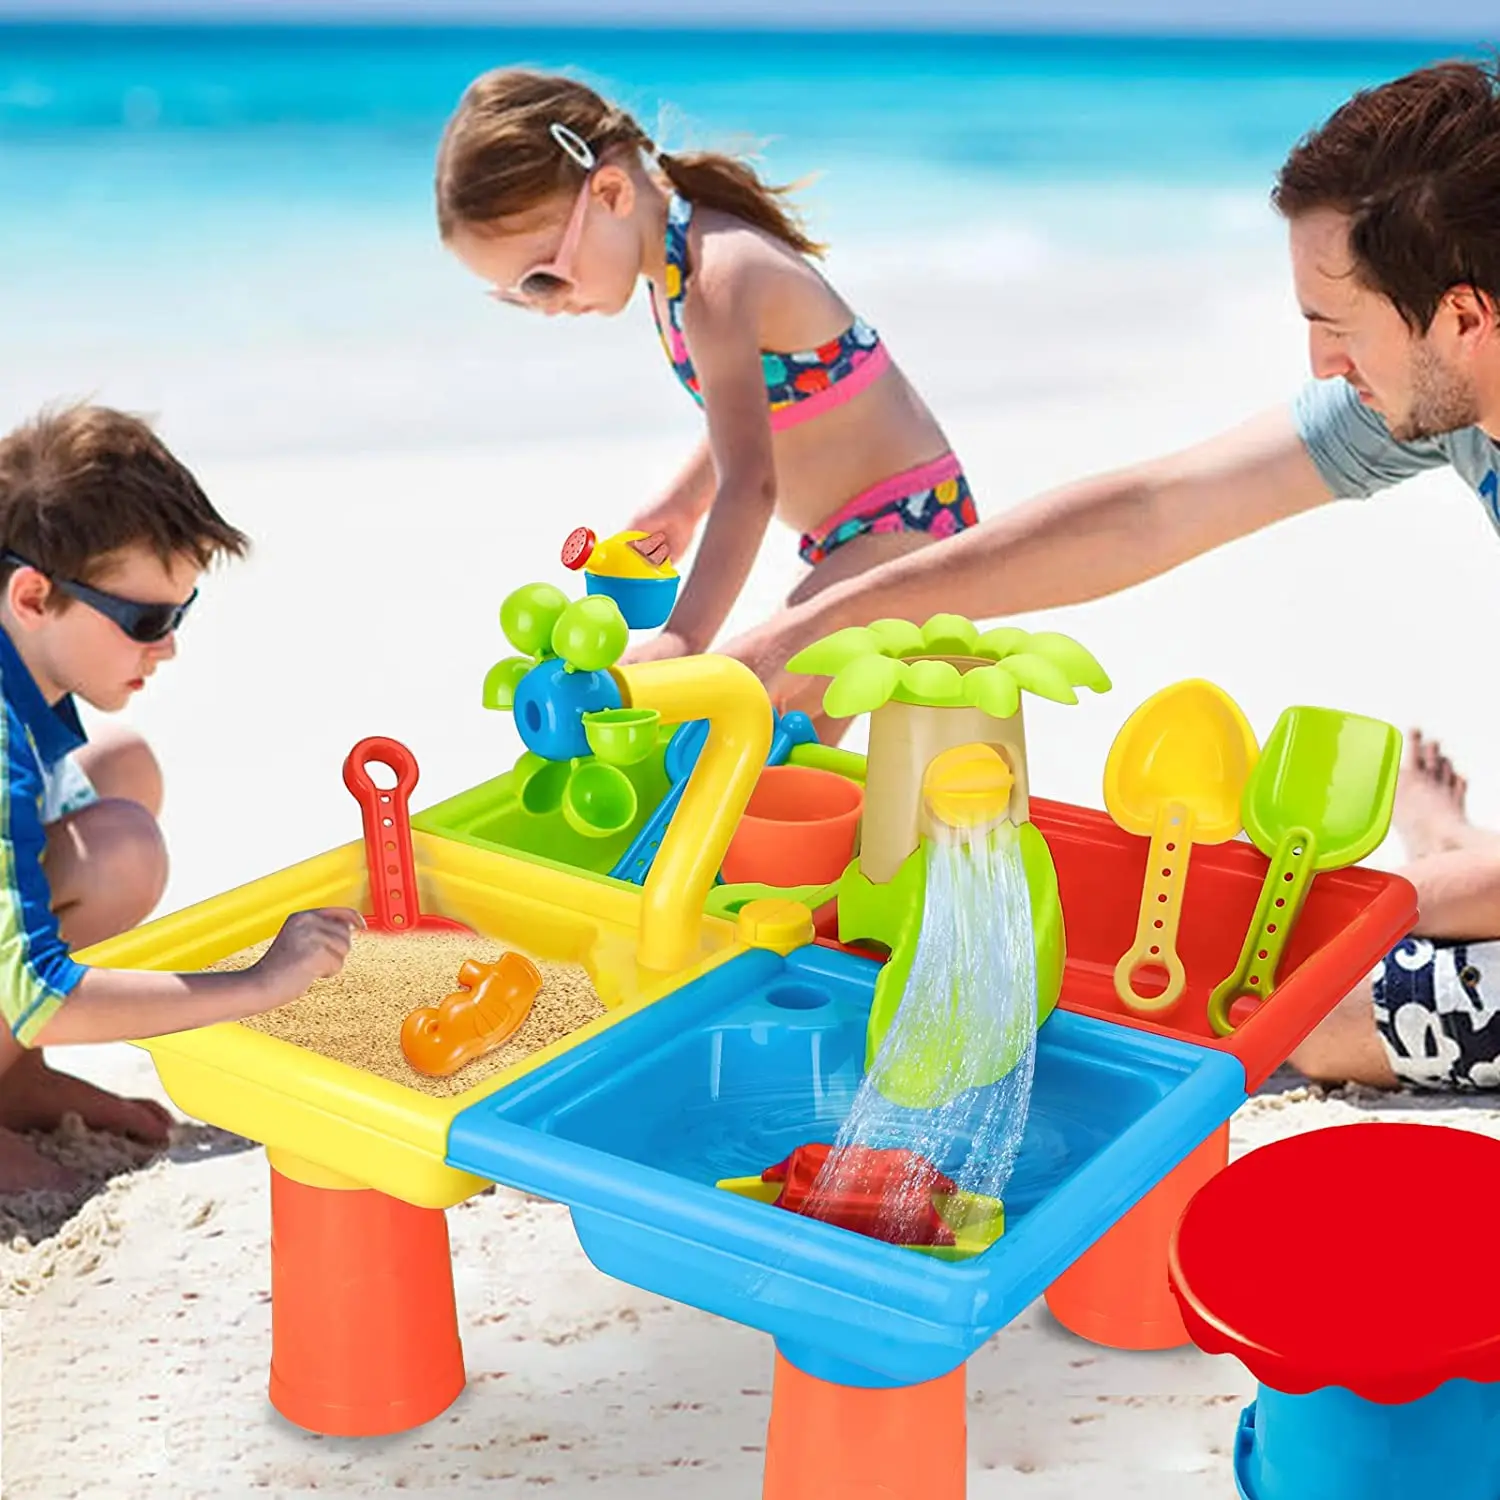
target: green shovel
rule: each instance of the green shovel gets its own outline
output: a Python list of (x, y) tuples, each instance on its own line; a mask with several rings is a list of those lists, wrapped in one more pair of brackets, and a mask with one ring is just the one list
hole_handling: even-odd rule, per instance
[(1397, 728), (1381, 721), (1324, 708), (1296, 707), (1286, 710), (1276, 724), (1245, 787), (1242, 808), (1245, 830), (1271, 863), (1237, 967), (1212, 992), (1207, 1013), (1212, 1028), (1220, 1037), (1232, 1034), (1231, 1007), (1243, 996), (1263, 1001), (1273, 992), (1278, 965), (1315, 873), (1356, 864), (1379, 846), (1388, 831), (1402, 752), (1402, 738)]

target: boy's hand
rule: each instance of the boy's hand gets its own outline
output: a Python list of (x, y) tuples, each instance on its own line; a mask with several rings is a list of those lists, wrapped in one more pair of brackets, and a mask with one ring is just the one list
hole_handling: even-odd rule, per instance
[(301, 997), (315, 980), (338, 975), (348, 956), (354, 931), (367, 926), (361, 914), (349, 908), (325, 908), (298, 912), (287, 918), (270, 949), (252, 969), (267, 991), (267, 1009)]
[(617, 665), (623, 667), (655, 661), (674, 659), (694, 654), (686, 640), (667, 629), (656, 636), (634, 645), (624, 653)]

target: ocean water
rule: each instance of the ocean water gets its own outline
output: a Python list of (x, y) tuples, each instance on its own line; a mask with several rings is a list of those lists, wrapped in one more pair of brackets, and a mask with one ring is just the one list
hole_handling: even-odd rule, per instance
[[(940, 298), (952, 277), (1002, 281), (1069, 260), (1267, 245), (1279, 233), (1264, 196), (1285, 148), (1353, 90), (1455, 50), (1452, 44), (1166, 41), (1146, 39), (311, 27), (109, 27), (0, 25), (0, 321), (9, 353), (0, 370), (0, 419), (8, 421), (50, 395), (94, 394), (169, 414), (172, 427), (212, 451), (254, 452), (366, 443), (480, 442), (513, 419), (528, 432), (562, 432), (580, 403), (607, 425), (642, 422), (667, 387), (622, 394), (600, 374), (646, 343), (639, 327), (544, 328), (492, 310), (436, 243), (431, 211), (431, 160), (442, 125), (468, 79), (489, 66), (518, 62), (573, 71), (629, 104), (665, 145), (753, 145), (767, 174), (785, 181), (816, 174), (804, 200), (816, 230), (834, 245), (833, 270)], [(516, 385), (522, 369), (530, 386), (572, 393), (542, 409)]]
[(307, 27), (303, 28), (0, 27), (0, 188), (7, 204), (6, 235), (97, 225), (104, 214), (123, 214), (134, 233), (168, 232), (162, 211), (216, 224), (265, 208), (295, 215), (425, 213), (434, 141), (465, 83), (484, 68), (513, 62), (568, 69), (621, 99), (667, 144), (756, 144), (771, 172), (786, 178), (822, 171), (831, 221), (874, 225), (905, 210), (905, 195), (925, 179), (958, 223), (987, 211), (986, 197), (1008, 189), (1123, 182), (1260, 189), (1288, 145), (1354, 89), (1453, 51), (1452, 45), (832, 34), (771, 34)]

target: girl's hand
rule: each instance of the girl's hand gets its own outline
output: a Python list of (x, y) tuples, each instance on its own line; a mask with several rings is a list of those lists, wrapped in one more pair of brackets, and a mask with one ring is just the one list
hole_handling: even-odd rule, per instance
[(654, 661), (674, 659), (695, 654), (687, 641), (669, 630), (665, 630), (656, 636), (630, 648), (617, 664), (622, 667)]
[(687, 508), (658, 505), (639, 513), (629, 524), (627, 529), (647, 532), (648, 536), (629, 544), (655, 566), (684, 557), (689, 549), (701, 519), (701, 512), (696, 514)]
[[(672, 554), (671, 540), (666, 532), (658, 530), (651, 533), (644, 538), (633, 541), (628, 545), (654, 566), (660, 567), (671, 560)], [(641, 529), (638, 525), (630, 529)]]

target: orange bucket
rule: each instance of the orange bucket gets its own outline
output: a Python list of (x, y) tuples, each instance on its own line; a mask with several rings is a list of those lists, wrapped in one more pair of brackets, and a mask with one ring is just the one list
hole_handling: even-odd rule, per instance
[(786, 765), (764, 769), (723, 859), (722, 874), (726, 884), (754, 883), (777, 887), (827, 884), (837, 880), (854, 856), (857, 830), (863, 807), (863, 790), (857, 783), (831, 772), (816, 768)]

